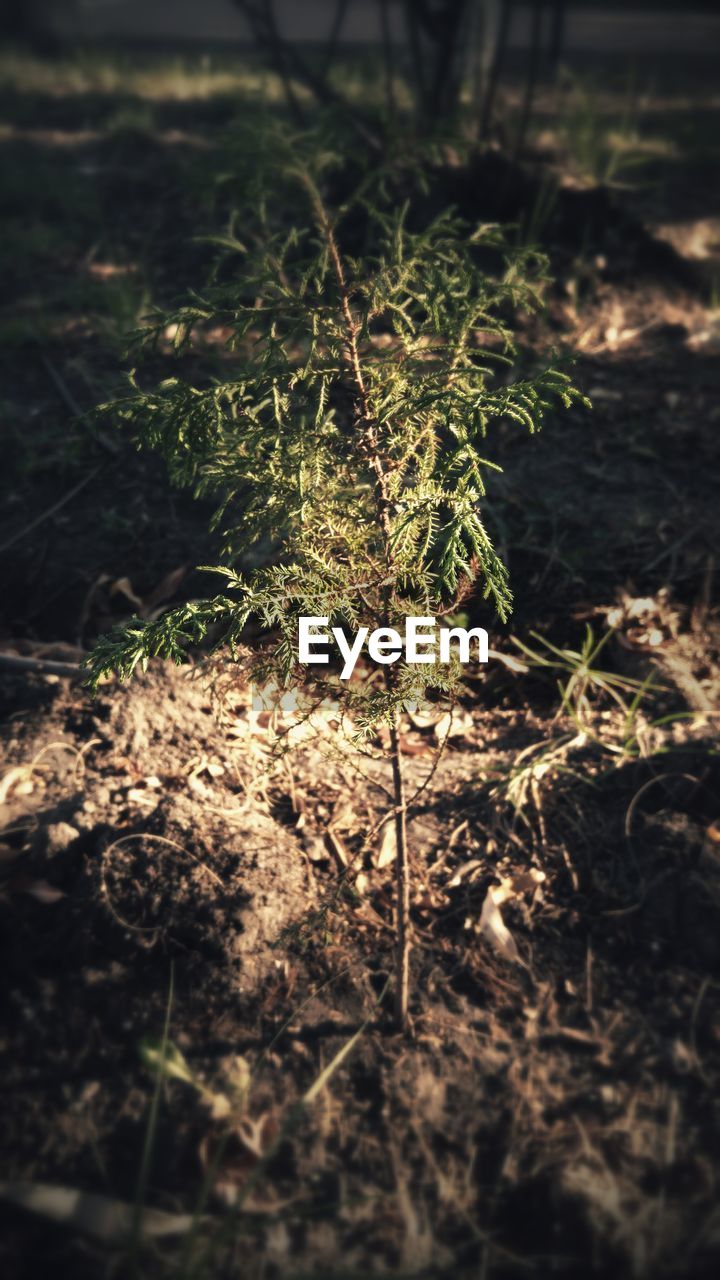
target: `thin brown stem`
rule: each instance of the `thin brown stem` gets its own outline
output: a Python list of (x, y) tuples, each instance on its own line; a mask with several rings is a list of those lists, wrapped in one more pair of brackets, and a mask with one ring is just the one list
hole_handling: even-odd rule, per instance
[(410, 927), (409, 909), (410, 905), (410, 881), (407, 833), (407, 810), (397, 717), (390, 728), (390, 754), (392, 769), (395, 804), (396, 866), (396, 959), (395, 1014), (398, 1030), (405, 1031), (407, 1027), (409, 991)]
[(489, 77), (482, 109), (479, 127), (479, 135), (481, 139), (486, 139), (492, 127), (495, 103), (500, 76), (504, 65), (514, 13), (514, 0), (504, 0), (501, 7), (500, 20)]
[[(375, 475), (375, 498), (378, 522), (382, 537), (389, 584), (385, 589), (382, 608), (383, 622), (387, 625), (393, 578), (393, 554), (391, 540), (391, 508), (387, 493), (385, 468), (381, 454), (379, 425), (373, 415), (367, 384), (363, 371), (358, 339), (362, 327), (353, 310), (350, 291), (334, 229), (318, 190), (308, 177), (306, 184), (311, 194), (319, 228), (325, 241), (338, 288), (345, 331), (344, 347), (346, 364), (357, 393), (355, 413), (358, 427), (363, 434), (368, 462)], [(390, 758), (392, 770), (396, 847), (396, 971), (395, 1012), (398, 1029), (403, 1032), (407, 1026), (409, 987), (410, 929), (409, 910), (410, 896), (407, 830), (407, 809), (398, 728), (398, 719), (396, 710), (390, 729)], [(386, 668), (386, 679), (389, 690), (392, 684), (392, 676)]]
[(344, 354), (346, 363), (357, 392), (356, 420), (364, 436), (368, 463), (375, 477), (375, 497), (379, 524), (383, 540), (385, 559), (388, 570), (392, 569), (390, 504), (387, 494), (386, 474), (378, 446), (378, 426), (373, 415), (367, 386), (363, 372), (358, 341), (361, 325), (353, 311), (350, 292), (334, 229), (320, 194), (311, 179), (306, 176), (305, 181), (312, 199), (319, 228), (324, 238), (337, 284), (345, 330)]
[(295, 121), (302, 126), (305, 121), (305, 115), (294, 89), (289, 67), (286, 48), (280, 38), (275, 21), (273, 8), (270, 0), (259, 4), (249, 0), (235, 0), (236, 5), (246, 17), (254, 40), (258, 48), (267, 52), (271, 64), (280, 78), (288, 107)]
[(532, 13), (532, 18), (528, 66), (524, 96), (514, 149), (514, 160), (518, 159), (522, 153), (531, 119), (536, 92), (540, 60), (543, 12), (541, 0), (535, 0)]
[(394, 118), (396, 111), (396, 105), (394, 85), (395, 75), (395, 64), (393, 42), (388, 9), (388, 0), (379, 0), (383, 50), (383, 65), (385, 98), (386, 110), (389, 118)]
[(321, 80), (326, 81), (334, 63), (338, 44), (350, 0), (337, 0), (336, 7), (331, 29), (326, 47)]

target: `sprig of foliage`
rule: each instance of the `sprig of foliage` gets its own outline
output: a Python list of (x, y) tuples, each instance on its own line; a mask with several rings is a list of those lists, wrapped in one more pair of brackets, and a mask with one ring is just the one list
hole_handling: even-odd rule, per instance
[[(138, 442), (163, 454), (173, 480), (215, 500), (214, 526), (222, 530), (226, 594), (176, 608), (154, 622), (135, 619), (103, 639), (88, 660), (91, 686), (112, 669), (125, 678), (156, 655), (181, 661), (185, 650), (208, 636), (235, 651), (250, 616), (274, 639), (251, 665), (254, 675), (272, 673), (286, 684), (306, 677), (296, 663), (298, 618), (327, 615), (332, 625), (404, 628), (406, 616), (451, 614), (476, 584), (503, 620), (513, 603), (506, 568), (494, 547), (483, 516), (486, 475), (499, 468), (485, 457), (485, 439), (492, 424), (508, 421), (534, 433), (552, 409), (582, 400), (567, 374), (552, 366), (522, 378), (513, 375), (518, 357), (511, 326), (513, 311), (539, 307), (546, 261), (527, 247), (510, 252), (497, 226), (469, 227), (448, 210), (424, 223), (397, 190), (411, 178), (357, 162), (354, 186), (328, 130), (292, 137), (274, 130), (248, 148), (246, 202), (226, 236), (218, 238), (219, 265), (208, 287), (171, 314), (158, 315), (140, 339), (153, 345), (172, 327), (181, 352), (206, 325), (222, 326), (228, 337), (224, 376), (197, 387), (178, 375), (148, 388), (134, 375), (129, 396), (102, 408)], [(384, 680), (339, 690), (360, 732), (388, 723), (395, 802), (398, 953), (396, 1001), (399, 1025), (405, 1025), (408, 996), (409, 908), (406, 809), (397, 725), (400, 708), (430, 688), (453, 689), (457, 668), (398, 663), (383, 669)], [(242, 559), (253, 546), (262, 549), (264, 564), (242, 573)]]
[[(141, 337), (152, 344), (173, 324), (179, 350), (207, 323), (224, 326), (233, 358), (225, 376), (199, 388), (176, 376), (146, 389), (134, 374), (129, 396), (101, 408), (130, 430), (139, 445), (162, 452), (173, 480), (217, 501), (213, 524), (223, 531), (223, 553), (231, 567), (253, 546), (271, 547), (274, 563), (244, 577), (233, 570), (227, 581), (235, 594), (173, 611), (157, 622), (135, 621), (102, 641), (89, 662), (92, 682), (112, 668), (126, 675), (155, 655), (179, 659), (211, 629), (232, 644), (252, 613), (264, 627), (282, 632), (280, 657), (288, 654), (298, 615), (320, 611), (341, 622), (393, 625), (412, 612), (444, 613), (462, 583), (476, 580), (503, 620), (512, 608), (507, 573), (493, 546), (482, 512), (486, 475), (498, 467), (484, 456), (483, 442), (492, 423), (509, 420), (534, 433), (557, 403), (568, 406), (580, 397), (566, 374), (550, 366), (530, 378), (512, 379), (517, 354), (509, 322), (510, 308), (538, 306), (546, 263), (527, 248), (510, 253), (497, 226), (470, 229), (449, 211), (411, 231), (408, 203), (395, 208), (385, 172), (363, 174), (354, 193), (332, 209), (325, 191), (336, 181), (340, 159), (321, 135), (288, 137), (278, 132), (265, 139), (264, 152), (254, 151), (254, 177), (242, 215), (243, 239), (232, 233), (217, 239), (223, 260), (209, 288), (173, 312), (159, 316)], [(359, 215), (364, 223), (365, 253), (345, 247)], [(292, 198), (298, 220), (290, 222), (272, 191)], [(488, 249), (505, 263), (491, 276), (480, 264)]]

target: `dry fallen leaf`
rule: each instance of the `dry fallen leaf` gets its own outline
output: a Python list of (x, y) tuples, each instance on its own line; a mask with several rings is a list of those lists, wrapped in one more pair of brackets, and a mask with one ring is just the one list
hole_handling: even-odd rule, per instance
[(500, 889), (491, 886), (488, 890), (482, 908), (478, 931), (506, 960), (518, 963), (522, 963), (516, 944), (502, 917), (497, 899), (500, 894)]
[(447, 711), (435, 722), (433, 732), (437, 741), (441, 743), (448, 739), (466, 737), (473, 731), (474, 723), (471, 714), (463, 707), (455, 706), (452, 711)]
[(0, 804), (6, 803), (11, 793), (18, 795), (29, 795), (33, 790), (32, 774), (28, 766), (15, 766), (8, 771), (0, 781)]
[(356, 877), (354, 883), (354, 887), (357, 893), (361, 896), (366, 896), (370, 889), (370, 882), (369, 878), (365, 872), (360, 872)]
[(433, 728), (443, 713), (442, 708), (434, 704), (427, 702), (419, 703), (414, 702), (406, 704), (405, 710), (413, 727), (421, 730)]
[(109, 591), (110, 596), (119, 594), (124, 596), (140, 613), (144, 606), (143, 600), (135, 593), (130, 580), (126, 575), (112, 582)]
[(126, 794), (127, 802), (142, 805), (152, 807), (157, 803), (156, 799), (146, 791), (138, 788), (130, 788)]
[(535, 895), (547, 878), (545, 873), (537, 868), (532, 867), (518, 870), (501, 881), (500, 885), (494, 889), (495, 902), (498, 907), (507, 901), (518, 898), (525, 894)]
[(375, 858), (375, 865), (378, 870), (381, 870), (395, 862), (397, 855), (397, 848), (395, 826), (394, 821), (390, 821), (383, 824), (380, 837), (379, 848)]

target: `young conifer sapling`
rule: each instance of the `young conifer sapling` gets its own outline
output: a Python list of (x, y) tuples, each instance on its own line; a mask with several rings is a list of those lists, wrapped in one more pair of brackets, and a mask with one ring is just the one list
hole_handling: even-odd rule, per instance
[[(531, 250), (508, 253), (497, 227), (470, 228), (448, 211), (418, 227), (407, 204), (398, 204), (387, 174), (369, 169), (349, 196), (331, 196), (344, 182), (341, 160), (317, 133), (291, 138), (279, 131), (265, 136), (250, 158), (241, 236), (219, 236), (222, 261), (208, 289), (174, 312), (160, 316), (143, 335), (151, 343), (173, 326), (180, 351), (210, 324), (228, 330), (231, 355), (214, 381), (195, 387), (179, 375), (146, 389), (135, 376), (130, 396), (101, 408), (131, 430), (138, 445), (162, 452), (174, 482), (216, 499), (215, 525), (223, 531), (222, 593), (172, 609), (154, 621), (134, 619), (101, 639), (89, 659), (91, 686), (112, 670), (125, 679), (155, 656), (180, 661), (211, 631), (214, 643), (236, 653), (249, 618), (267, 632), (271, 642), (250, 661), (250, 678), (274, 677), (282, 686), (303, 685), (311, 673), (298, 662), (299, 619), (320, 616), (352, 632), (363, 626), (404, 630), (407, 617), (445, 617), (478, 588), (504, 621), (512, 605), (507, 573), (482, 520), (485, 473), (498, 467), (483, 456), (489, 425), (505, 419), (535, 433), (549, 409), (581, 398), (566, 374), (551, 366), (527, 377), (514, 376), (517, 355), (508, 318), (515, 309), (537, 307), (544, 261)], [(359, 735), (373, 735), (384, 723), (392, 775), (396, 848), (396, 1020), (401, 1029), (408, 1023), (410, 904), (406, 789), (398, 726), (402, 708), (433, 690), (452, 695), (462, 676), (459, 664), (397, 662), (381, 666), (375, 680), (341, 682), (329, 667), (313, 667), (312, 682), (340, 699)], [(242, 571), (243, 557), (258, 545), (268, 552), (259, 568)], [(482, 265), (489, 253), (503, 266), (492, 274)]]

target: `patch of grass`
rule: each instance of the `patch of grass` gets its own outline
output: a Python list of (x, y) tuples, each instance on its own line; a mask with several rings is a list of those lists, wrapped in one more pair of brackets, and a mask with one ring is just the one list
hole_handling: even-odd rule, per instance
[(616, 102), (609, 106), (593, 79), (579, 77), (566, 72), (564, 93), (555, 131), (572, 171), (581, 181), (597, 185), (613, 185), (625, 180), (658, 151), (659, 142), (651, 143), (640, 133), (638, 97), (634, 84), (630, 83), (619, 109)]
[(150, 102), (170, 99), (175, 101), (202, 100), (239, 93), (262, 93), (263, 97), (280, 98), (283, 93), (278, 79), (253, 63), (253, 58), (196, 56), (163, 57), (90, 50), (49, 61), (20, 51), (7, 51), (0, 55), (0, 93), (9, 91), (29, 95), (78, 96), (97, 94), (111, 98), (132, 96)]
[[(147, 1038), (139, 1045), (142, 1064), (153, 1073), (155, 1082), (149, 1111), (138, 1181), (132, 1234), (129, 1243), (130, 1274), (138, 1280), (145, 1275), (157, 1276), (159, 1265), (169, 1275), (195, 1280), (214, 1275), (221, 1260), (234, 1254), (243, 1238), (249, 1244), (268, 1211), (263, 1209), (258, 1223), (252, 1197), (266, 1184), (274, 1161), (283, 1147), (296, 1135), (299, 1125), (352, 1054), (384, 1000), (389, 984), (389, 978), (368, 1017), (342, 1044), (277, 1120), (262, 1114), (254, 1120), (251, 1105), (252, 1095), (272, 1050), (305, 1005), (320, 993), (316, 990), (282, 1022), (280, 1028), (252, 1065), (238, 1054), (228, 1061), (219, 1079), (209, 1085), (169, 1036), (174, 984), (172, 971), (165, 1022), (160, 1039)], [(202, 1144), (204, 1174), (192, 1213), (192, 1224), (181, 1247), (163, 1261), (147, 1256), (144, 1249), (143, 1223), (164, 1088), (173, 1080), (193, 1091), (206, 1112), (206, 1131)], [(206, 1210), (212, 1197), (220, 1194), (225, 1203), (226, 1215), (209, 1217)], [(280, 1224), (289, 1217), (281, 1204), (271, 1218)], [(232, 1141), (245, 1156), (239, 1167)], [(292, 1217), (303, 1212), (301, 1205), (293, 1204)]]

